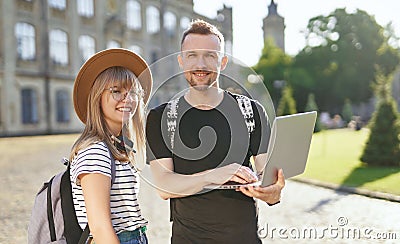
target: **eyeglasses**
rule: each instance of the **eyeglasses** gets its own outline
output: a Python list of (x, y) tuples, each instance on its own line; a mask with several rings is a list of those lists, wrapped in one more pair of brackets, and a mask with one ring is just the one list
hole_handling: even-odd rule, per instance
[(122, 101), (127, 98), (127, 97), (129, 93), (129, 99), (133, 100), (134, 101), (138, 101), (143, 95), (143, 91), (140, 89), (137, 91), (133, 89), (131, 89), (128, 91), (124, 93), (118, 88), (112, 87), (111, 87), (108, 89), (112, 95), (113, 99), (118, 102)]

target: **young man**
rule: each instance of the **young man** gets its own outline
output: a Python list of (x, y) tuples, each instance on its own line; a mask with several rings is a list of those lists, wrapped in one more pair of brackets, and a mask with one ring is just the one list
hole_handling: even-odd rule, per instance
[[(257, 175), (263, 170), (267, 157), (266, 153), (270, 131), (264, 108), (256, 101), (248, 99), (251, 103), (255, 127), (250, 133), (247, 128), (244, 117), (235, 98), (238, 94), (232, 94), (219, 88), (219, 74), (227, 66), (228, 58), (223, 54), (224, 46), (224, 38), (215, 26), (201, 20), (197, 20), (184, 32), (181, 43), (181, 53), (178, 57), (178, 62), (189, 85), (188, 92), (173, 103), (163, 104), (151, 110), (148, 116), (146, 131), (149, 148), (148, 159), (156, 185), (162, 198), (171, 200), (172, 243), (261, 243), (257, 233), (257, 210), (254, 198), (260, 199), (271, 205), (279, 202), (281, 191), (285, 184), (282, 169), (278, 173), (278, 179), (275, 184), (267, 187), (241, 187), (237, 190), (215, 190), (207, 191), (203, 188), (211, 183), (222, 184), (228, 181), (243, 183), (250, 183), (257, 180)], [(173, 140), (169, 141), (168, 131), (164, 130), (172, 111), (177, 116)], [(250, 157), (254, 158), (256, 173), (251, 170)], [(172, 110), (168, 106), (176, 106)]]

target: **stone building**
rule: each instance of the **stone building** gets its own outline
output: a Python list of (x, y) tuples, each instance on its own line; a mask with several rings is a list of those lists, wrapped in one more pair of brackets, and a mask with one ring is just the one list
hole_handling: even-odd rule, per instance
[(263, 19), (263, 23), (264, 41), (265, 41), (270, 38), (273, 42), (274, 40), (275, 45), (281, 49), (285, 52), (285, 36), (284, 31), (285, 29), (284, 18), (278, 14), (277, 8), (277, 4), (272, 0), (269, 6), (268, 7), (268, 15)]
[[(178, 73), (179, 66), (158, 61), (178, 51), (182, 32), (193, 19), (201, 18), (218, 26), (226, 37), (226, 53), (232, 53), (232, 9), (224, 6), (217, 14), (216, 19), (211, 19), (194, 12), (192, 0), (1, 0), (0, 5), (0, 136), (66, 133), (79, 131), (84, 127), (75, 114), (72, 101), (72, 91), (74, 79), (81, 65), (93, 54), (106, 48), (117, 47), (127, 48), (138, 53), (150, 64), (170, 65), (171, 66), (152, 69), (156, 86), (165, 71)], [(163, 96), (170, 96), (163, 91), (153, 103), (161, 101)], [(172, 87), (171, 94), (178, 88)]]

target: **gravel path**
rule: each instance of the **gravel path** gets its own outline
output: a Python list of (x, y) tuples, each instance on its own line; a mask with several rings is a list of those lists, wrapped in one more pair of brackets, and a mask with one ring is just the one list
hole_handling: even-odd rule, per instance
[[(287, 185), (283, 193), (282, 203), (269, 208), (265, 203), (259, 203), (260, 225), (259, 233), (263, 238), (263, 243), (398, 243), (400, 239), (400, 204), (361, 196), (352, 194), (348, 194), (292, 181), (287, 181)], [(0, 187), (0, 244), (14, 244), (27, 243), (26, 231), (35, 194), (44, 182), (56, 173), (65, 167), (59, 161), (64, 156), (68, 156), (69, 150), (77, 135), (67, 135), (8, 138), (0, 138)], [(161, 200), (150, 185), (144, 180), (149, 178), (149, 171), (144, 171), (139, 198), (143, 214), (149, 221), (148, 235), (150, 243), (160, 244), (169, 243), (170, 230), (168, 201)]]

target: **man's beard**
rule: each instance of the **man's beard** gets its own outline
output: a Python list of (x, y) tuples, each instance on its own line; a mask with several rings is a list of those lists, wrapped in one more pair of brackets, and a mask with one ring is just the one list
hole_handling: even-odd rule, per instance
[(196, 90), (199, 91), (205, 91), (212, 87), (213, 85), (216, 81), (211, 81), (211, 79), (205, 84), (197, 84), (192, 78), (189, 80), (187, 80), (190, 86), (191, 87)]

